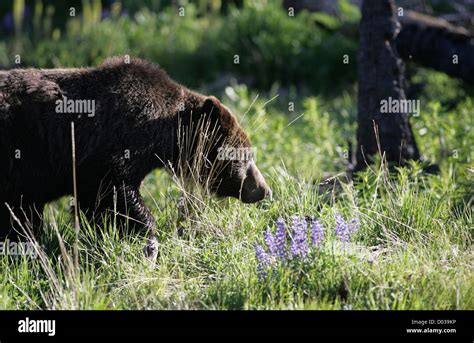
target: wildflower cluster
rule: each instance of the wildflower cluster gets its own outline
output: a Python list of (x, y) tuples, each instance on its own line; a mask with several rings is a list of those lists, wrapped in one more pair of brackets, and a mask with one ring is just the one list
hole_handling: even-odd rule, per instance
[(338, 239), (342, 242), (344, 243), (348, 243), (353, 233), (357, 231), (359, 227), (359, 220), (358, 218), (354, 218), (347, 222), (338, 214), (336, 214), (335, 219), (336, 219), (335, 230), (335, 234)]
[[(287, 229), (284, 221), (281, 217), (275, 222), (276, 230), (274, 234), (270, 228), (267, 228), (264, 237), (265, 246), (259, 245), (255, 246), (256, 257), (258, 262), (257, 271), (260, 279), (266, 278), (268, 271), (275, 268), (280, 264), (295, 261), (307, 261), (309, 255), (312, 250), (320, 247), (325, 237), (325, 231), (323, 226), (315, 217), (310, 220), (309, 229), (307, 219), (294, 216), (291, 221), (291, 226)], [(349, 242), (352, 235), (359, 228), (359, 221), (357, 217), (347, 222), (338, 213), (335, 217), (336, 221), (334, 233), (337, 238), (344, 244)]]

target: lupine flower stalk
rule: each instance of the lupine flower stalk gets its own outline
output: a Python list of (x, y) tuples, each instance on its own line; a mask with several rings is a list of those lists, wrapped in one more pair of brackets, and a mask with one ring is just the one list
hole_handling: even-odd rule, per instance
[(285, 227), (284, 220), (280, 217), (276, 222), (276, 227), (277, 227), (275, 235), (275, 242), (277, 255), (280, 259), (285, 260), (287, 257), (287, 241)]
[(307, 231), (307, 224), (305, 219), (300, 219), (297, 217), (293, 217), (293, 223), (292, 227), (293, 235), (290, 245), (290, 253), (293, 258), (301, 258), (305, 259), (308, 254)]
[(311, 243), (316, 246), (317, 246), (323, 241), (324, 237), (324, 229), (321, 223), (315, 217), (311, 220), (310, 229), (310, 233)]
[(339, 214), (335, 214), (335, 234), (338, 239), (342, 242), (345, 243), (349, 242), (350, 238), (347, 224), (343, 218)]
[(266, 271), (270, 265), (270, 257), (263, 247), (259, 245), (255, 245), (255, 250), (257, 261), (257, 271), (259, 279), (262, 280), (266, 278), (267, 273)]
[(272, 233), (270, 228), (267, 228), (267, 230), (265, 233), (265, 242), (267, 249), (268, 253), (272, 256), (276, 256), (277, 254), (277, 248), (275, 238), (273, 234)]
[(351, 219), (348, 224), (344, 219), (343, 219), (341, 215), (337, 214), (335, 216), (336, 221), (335, 228), (335, 234), (339, 239), (342, 243), (347, 243), (350, 241), (351, 237), (358, 229), (360, 224), (359, 221), (358, 217)]

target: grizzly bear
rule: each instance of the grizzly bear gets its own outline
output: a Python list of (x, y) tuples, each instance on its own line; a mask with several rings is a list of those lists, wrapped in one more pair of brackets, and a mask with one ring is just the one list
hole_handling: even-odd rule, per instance
[[(0, 238), (21, 239), (17, 223), (27, 223), (33, 235), (38, 236), (42, 223), (42, 213), (45, 204), (65, 195), (73, 195), (73, 170), (75, 169), (78, 207), (92, 220), (103, 219), (109, 213), (119, 214), (121, 225), (148, 238), (146, 252), (152, 258), (156, 257), (155, 221), (139, 193), (139, 187), (146, 175), (156, 168), (164, 168), (189, 176), (220, 197), (235, 197), (246, 203), (253, 203), (261, 200), (271, 192), (251, 155), (245, 157), (225, 160), (219, 157), (221, 149), (251, 149), (249, 139), (229, 109), (213, 96), (206, 96), (193, 91), (175, 82), (158, 66), (142, 60), (113, 57), (97, 67), (70, 69), (16, 69), (0, 72)], [(73, 146), (72, 131), (74, 135), (75, 168), (72, 156)], [(182, 172), (186, 167), (199, 173)]]

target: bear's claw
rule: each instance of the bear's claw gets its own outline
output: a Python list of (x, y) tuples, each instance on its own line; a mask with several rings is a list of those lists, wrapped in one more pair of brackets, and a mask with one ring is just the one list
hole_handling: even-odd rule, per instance
[(147, 239), (147, 243), (144, 249), (145, 256), (149, 259), (148, 260), (154, 264), (156, 262), (158, 254), (158, 242), (156, 238), (152, 237)]

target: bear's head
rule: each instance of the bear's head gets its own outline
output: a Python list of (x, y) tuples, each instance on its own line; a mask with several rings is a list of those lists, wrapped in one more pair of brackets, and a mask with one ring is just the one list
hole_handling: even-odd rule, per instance
[(190, 121), (192, 125), (183, 125), (181, 136), (187, 138), (180, 148), (188, 168), (192, 169), (192, 178), (218, 196), (223, 197), (235, 197), (246, 203), (255, 203), (271, 195), (271, 191), (255, 163), (255, 154), (248, 137), (235, 118), (231, 111), (214, 96), (202, 97), (200, 102), (192, 111)]

